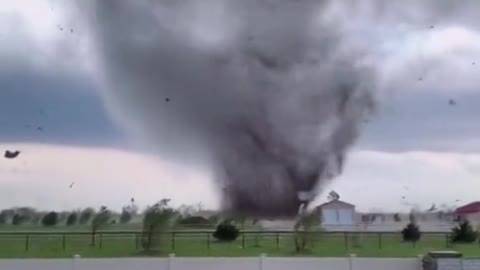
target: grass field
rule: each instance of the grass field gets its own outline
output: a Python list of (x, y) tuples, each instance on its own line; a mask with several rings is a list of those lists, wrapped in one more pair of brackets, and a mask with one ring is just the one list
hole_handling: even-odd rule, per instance
[[(153, 256), (164, 256), (170, 253), (174, 253), (178, 256), (257, 256), (262, 253), (266, 253), (270, 256), (307, 256), (336, 257), (347, 256), (352, 253), (362, 257), (414, 257), (432, 250), (456, 250), (461, 252), (467, 257), (480, 256), (480, 244), (455, 245), (447, 247), (445, 235), (423, 235), (422, 240), (415, 244), (402, 242), (399, 234), (379, 234), (357, 235), (356, 246), (352, 235), (340, 233), (335, 234), (323, 233), (315, 239), (308, 253), (299, 255), (294, 253), (294, 242), (291, 234), (285, 233), (246, 233), (233, 242), (229, 243), (220, 243), (215, 241), (209, 232), (196, 232), (178, 231), (173, 234), (169, 233), (164, 236), (164, 243), (162, 247), (162, 252), (148, 255)], [(140, 242), (134, 232), (124, 233), (103, 232), (96, 235), (96, 246), (90, 246), (91, 237), (88, 233), (72, 230), (66, 234), (59, 229), (47, 234), (33, 231), (29, 233), (16, 231), (8, 232), (4, 231), (0, 235), (0, 258), (51, 258), (70, 257), (75, 254), (79, 254), (84, 257), (111, 257), (146, 256), (142, 251)]]

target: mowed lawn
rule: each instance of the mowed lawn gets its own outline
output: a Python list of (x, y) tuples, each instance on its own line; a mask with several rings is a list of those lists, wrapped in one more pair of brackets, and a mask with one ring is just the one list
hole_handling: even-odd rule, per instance
[[(432, 250), (456, 250), (461, 252), (467, 257), (478, 257), (480, 253), (480, 247), (478, 243), (472, 244), (448, 246), (444, 235), (424, 235), (421, 240), (415, 244), (402, 242), (400, 234), (383, 234), (380, 238), (379, 234), (358, 235), (354, 236), (341, 233), (334, 234), (328, 233), (319, 234), (309, 247), (309, 253), (299, 254), (294, 253), (294, 243), (292, 235), (284, 233), (279, 234), (266, 232), (258, 233), (246, 233), (235, 241), (230, 243), (220, 243), (214, 240), (210, 233), (204, 232), (182, 232), (168, 233), (163, 238), (162, 252), (147, 255), (150, 256), (166, 256), (170, 253), (174, 253), (178, 256), (257, 256), (263, 252), (271, 256), (308, 256), (331, 257), (343, 257), (353, 253), (361, 257), (414, 257)], [(112, 257), (147, 256), (142, 250), (138, 234), (132, 233), (117, 233), (107, 232), (96, 234), (96, 246), (90, 246), (91, 235), (73, 231), (67, 233), (57, 230), (48, 235), (31, 233), (20, 232), (2, 233), (0, 237), (0, 258), (55, 258), (70, 257), (77, 253), (84, 257)]]

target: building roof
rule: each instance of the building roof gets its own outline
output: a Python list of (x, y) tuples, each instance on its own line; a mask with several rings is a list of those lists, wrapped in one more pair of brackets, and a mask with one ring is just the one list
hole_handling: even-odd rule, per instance
[(476, 213), (480, 212), (480, 201), (476, 201), (478, 202), (473, 202), (464, 206), (457, 208), (455, 211), (456, 214), (463, 214)]
[(325, 206), (331, 205), (332, 204), (336, 204), (348, 207), (349, 208), (354, 208), (355, 206), (355, 205), (338, 200), (333, 200), (331, 201), (320, 205), (316, 208), (321, 208)]

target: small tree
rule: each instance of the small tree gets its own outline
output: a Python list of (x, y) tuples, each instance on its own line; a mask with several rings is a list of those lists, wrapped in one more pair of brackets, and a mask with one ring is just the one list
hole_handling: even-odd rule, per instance
[(99, 211), (93, 218), (91, 226), (91, 245), (94, 246), (95, 244), (95, 235), (98, 230), (107, 225), (108, 225), (111, 217), (111, 213), (107, 208), (106, 206), (102, 206)]
[(308, 213), (301, 213), (297, 221), (294, 226), (294, 231), (295, 251), (300, 253), (301, 252), (306, 252), (307, 246), (310, 240), (310, 245), (314, 244), (313, 243), (314, 234), (320, 232), (319, 226), (321, 223), (321, 219), (316, 210)]
[(470, 243), (475, 242), (478, 236), (478, 234), (473, 228), (469, 222), (470, 221), (464, 221), (452, 229), (452, 242), (459, 243)]
[(58, 220), (58, 213), (53, 211), (52, 211), (43, 216), (42, 221), (41, 219), (42, 225), (47, 226), (54, 226), (57, 224)]
[(192, 227), (203, 227), (211, 225), (211, 222), (207, 219), (203, 217), (199, 216), (190, 216), (183, 218), (179, 219), (178, 224), (178, 225)]
[(239, 231), (236, 227), (235, 225), (228, 221), (224, 221), (218, 225), (213, 235), (214, 238), (220, 241), (229, 242), (236, 240), (238, 237), (240, 232)]
[(22, 224), (27, 221), (27, 218), (24, 216), (20, 214), (14, 214), (12, 218), (12, 225), (13, 225), (17, 226)]
[(421, 237), (421, 233), (419, 227), (414, 223), (410, 222), (402, 231), (401, 233), (402, 233), (403, 240), (407, 242), (417, 242)]
[(158, 250), (160, 247), (162, 239), (162, 233), (171, 228), (177, 215), (174, 209), (173, 209), (168, 205), (170, 200), (168, 199), (163, 199), (154, 205), (147, 208), (144, 215), (143, 226), (143, 230), (142, 245), (145, 251), (149, 252), (154, 250)]
[(77, 221), (78, 217), (77, 213), (75, 212), (71, 212), (68, 216), (66, 221), (66, 225), (69, 226), (75, 225)]
[(88, 223), (94, 215), (95, 214), (95, 210), (92, 208), (85, 208), (80, 214), (78, 222), (80, 225), (84, 225)]
[(138, 208), (134, 203), (132, 200), (131, 204), (128, 205), (123, 207), (122, 210), (119, 221), (123, 224), (130, 222), (133, 216), (137, 214)]

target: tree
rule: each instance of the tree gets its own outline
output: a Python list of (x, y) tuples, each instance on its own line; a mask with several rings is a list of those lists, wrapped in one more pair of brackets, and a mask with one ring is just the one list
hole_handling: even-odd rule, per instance
[(163, 199), (152, 206), (148, 207), (144, 214), (143, 226), (142, 241), (142, 245), (145, 251), (149, 252), (154, 250), (158, 251), (161, 245), (162, 237), (163, 232), (164, 232), (173, 226), (175, 219), (177, 216), (177, 212), (169, 206), (170, 199)]
[(122, 212), (120, 216), (120, 223), (124, 224), (129, 222), (132, 218), (133, 216), (137, 214), (138, 208), (134, 203), (132, 200), (131, 204), (127, 205), (122, 208)]
[(456, 227), (452, 228), (452, 242), (459, 243), (470, 243), (475, 242), (478, 236), (478, 232), (475, 231), (469, 222), (470, 221), (463, 221), (463, 222), (456, 226)]
[(402, 230), (401, 234), (402, 233), (403, 240), (407, 242), (417, 242), (421, 237), (421, 233), (418, 225), (416, 225), (416, 223), (411, 222)]
[(178, 224), (178, 225), (192, 227), (203, 227), (211, 225), (211, 222), (207, 219), (201, 216), (190, 216), (183, 218), (179, 219)]
[(26, 222), (27, 218), (24, 216), (20, 214), (14, 214), (12, 218), (12, 225), (13, 225), (17, 226), (22, 224)]
[(78, 222), (80, 225), (84, 225), (88, 223), (91, 219), (95, 213), (95, 210), (92, 208), (85, 208), (80, 214)]
[(77, 213), (75, 212), (71, 212), (67, 218), (66, 223), (67, 226), (71, 226), (76, 224), (78, 217)]
[(320, 232), (319, 226), (321, 223), (321, 218), (315, 210), (310, 212), (306, 212), (300, 213), (297, 221), (294, 226), (294, 230), (295, 252), (305, 252), (307, 247), (310, 240), (310, 245), (312, 245), (315, 234)]
[(230, 242), (236, 240), (238, 237), (240, 233), (238, 229), (237, 229), (235, 225), (228, 221), (224, 221), (218, 225), (213, 235), (214, 238), (220, 241), (226, 242)]
[(42, 221), (41, 219), (42, 225), (47, 226), (54, 226), (57, 224), (59, 216), (57, 212), (52, 211), (43, 216)]
[(327, 199), (329, 200), (327, 201), (338, 201), (340, 199), (340, 195), (336, 192), (335, 191), (331, 191), (329, 194)]
[(94, 246), (95, 244), (95, 235), (99, 229), (103, 228), (104, 226), (108, 225), (111, 218), (111, 214), (110, 210), (108, 210), (106, 206), (102, 206), (97, 214), (93, 217), (91, 225), (91, 245)]

